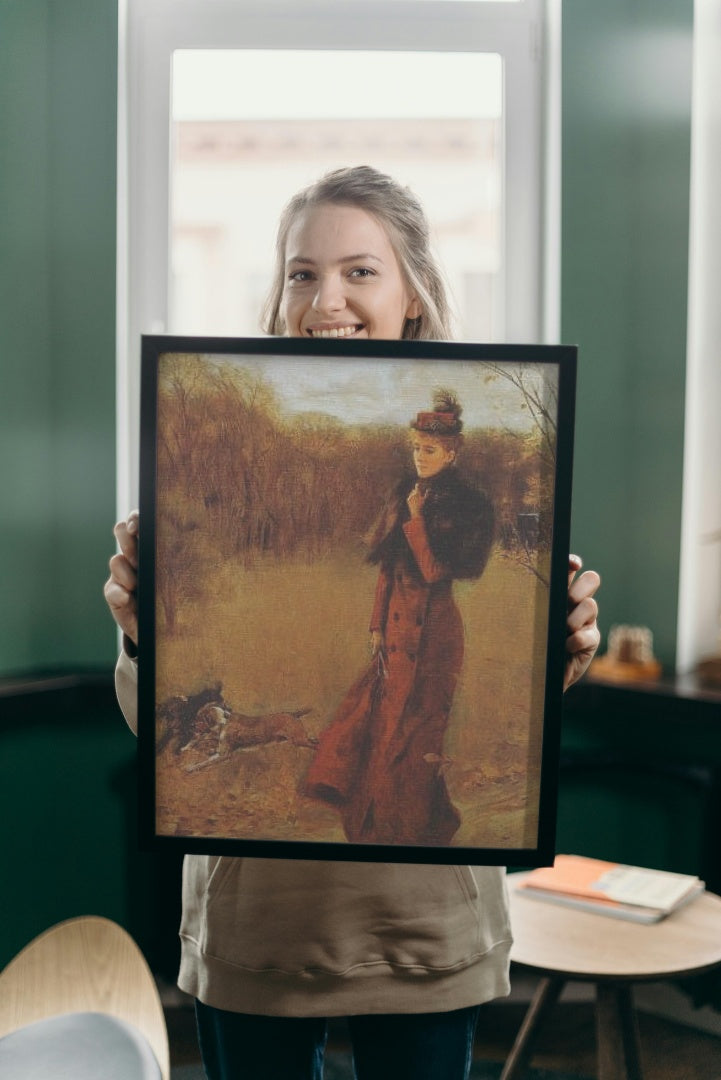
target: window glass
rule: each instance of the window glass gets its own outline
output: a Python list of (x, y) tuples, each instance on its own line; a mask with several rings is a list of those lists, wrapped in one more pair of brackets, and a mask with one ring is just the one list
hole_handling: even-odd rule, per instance
[(431, 222), (435, 250), (445, 270), (457, 318), (457, 337), (493, 341), (503, 336), (503, 61), (497, 54), (372, 51), (175, 50), (172, 68), (172, 117), (169, 330), (175, 333), (258, 334), (260, 311), (270, 282), (275, 231), (280, 212), (290, 195), (328, 170), (347, 165), (371, 164), (410, 186), (422, 200)]

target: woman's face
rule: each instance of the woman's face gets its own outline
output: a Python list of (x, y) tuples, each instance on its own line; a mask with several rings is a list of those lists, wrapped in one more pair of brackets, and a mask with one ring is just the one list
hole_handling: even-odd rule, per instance
[(429, 478), (434, 476), (450, 465), (455, 459), (456, 455), (455, 451), (446, 447), (441, 440), (434, 436), (420, 432), (414, 432), (411, 439), (411, 443), (416, 471), (419, 478)]
[(376, 218), (359, 207), (328, 203), (310, 208), (297, 218), (287, 234), (285, 280), (281, 309), (288, 336), (316, 337), (397, 339), (401, 337), (406, 319), (421, 315), (420, 304), (406, 284), (393, 247), (384, 228)]

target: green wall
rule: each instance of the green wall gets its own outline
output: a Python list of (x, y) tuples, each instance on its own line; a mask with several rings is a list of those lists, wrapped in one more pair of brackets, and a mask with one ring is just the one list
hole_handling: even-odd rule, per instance
[(5, 871), (0, 899), (0, 969), (36, 935), (59, 921), (86, 913), (108, 917), (125, 926), (141, 947), (154, 970), (173, 980), (177, 972), (180, 901), (180, 859), (177, 853), (142, 853), (138, 846), (138, 793), (137, 742), (120, 717), (110, 673), (25, 686), (25, 693), (0, 694), (0, 810), (2, 849)]
[(137, 931), (143, 925), (137, 897), (149, 894), (137, 884), (153, 867), (141, 859), (126, 824), (134, 809), (135, 742), (120, 718), (109, 678), (117, 641), (102, 595), (115, 513), (115, 217), (117, 38), (117, 0), (0, 0), (0, 567), (0, 677), (59, 668), (106, 670), (105, 688), (52, 693), (35, 687), (30, 693), (0, 696), (0, 839), (7, 873), (0, 903), (0, 967), (37, 933), (60, 919), (89, 912), (108, 916)]
[(83, 667), (111, 664), (115, 646), (114, 630), (104, 608), (101, 589), (113, 543), (111, 529), (114, 518), (115, 208), (117, 36), (117, 0), (0, 0), (0, 416), (0, 563), (2, 567), (0, 637), (0, 675), (59, 666)]
[(562, 341), (579, 344), (579, 379), (573, 517), (573, 545), (602, 576), (601, 625), (604, 632), (614, 623), (645, 624), (654, 631), (657, 657), (672, 668), (675, 652), (682, 474), (689, 199), (692, 0), (568, 0), (563, 6)]

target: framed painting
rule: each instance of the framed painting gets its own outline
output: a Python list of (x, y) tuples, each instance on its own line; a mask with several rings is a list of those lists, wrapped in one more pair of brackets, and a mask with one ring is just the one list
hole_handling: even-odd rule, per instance
[(144, 846), (207, 853), (373, 861), (537, 865), (553, 861), (564, 657), (576, 353), (573, 347), (292, 339), (174, 338), (144, 337), (142, 357), (139, 600), (139, 748), (141, 771), (141, 839)]

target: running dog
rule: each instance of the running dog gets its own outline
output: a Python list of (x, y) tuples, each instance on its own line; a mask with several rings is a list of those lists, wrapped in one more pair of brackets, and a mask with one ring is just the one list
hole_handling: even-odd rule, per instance
[(186, 771), (196, 771), (209, 765), (225, 760), (234, 752), (252, 749), (274, 743), (285, 742), (295, 746), (312, 749), (317, 745), (317, 739), (308, 733), (301, 719), (312, 710), (306, 708), (293, 711), (254, 715), (247, 715), (234, 712), (225, 705), (210, 703), (201, 707), (196, 714), (195, 735), (181, 748), (181, 752), (192, 751), (206, 753), (207, 757), (197, 763), (186, 766)]

